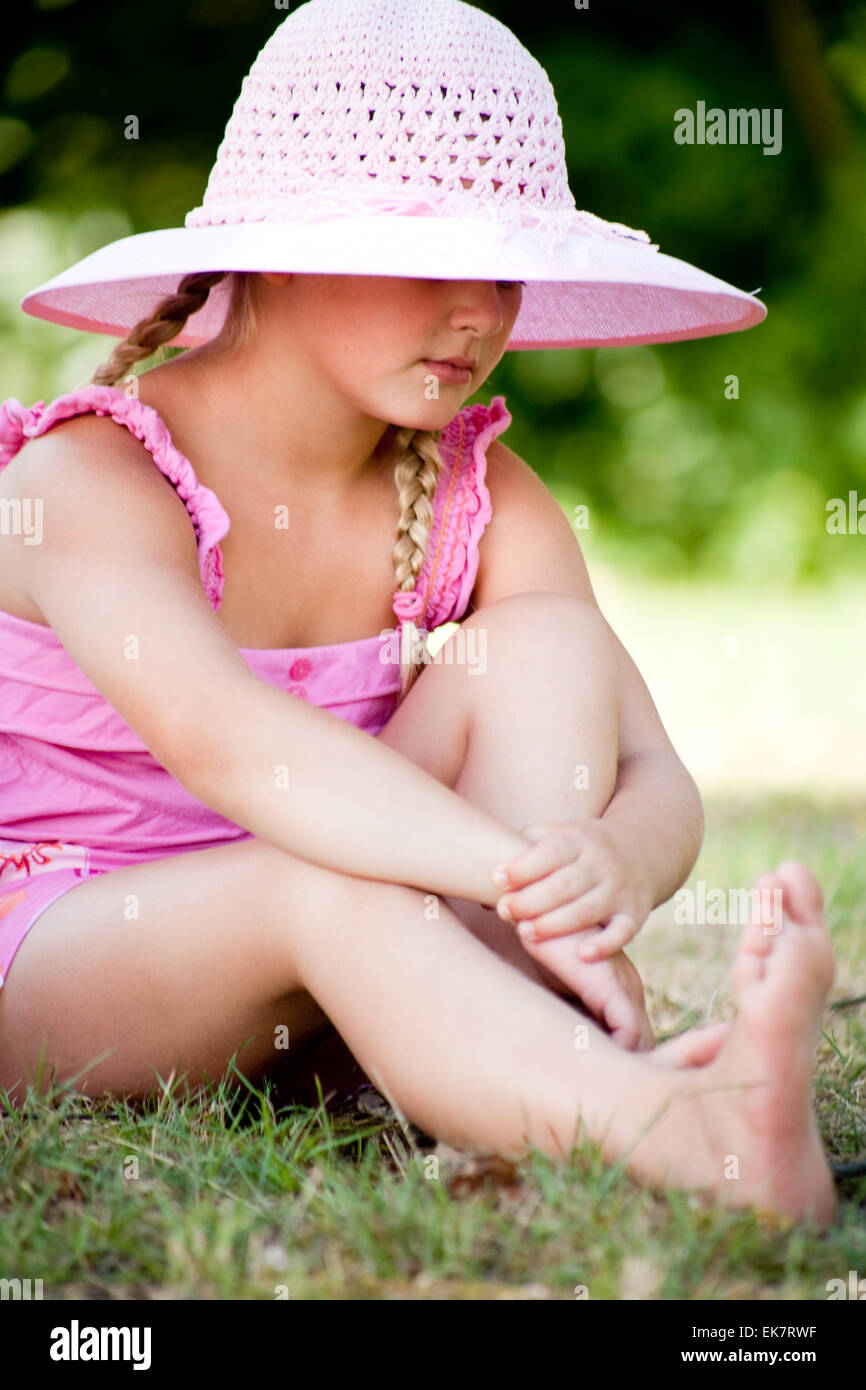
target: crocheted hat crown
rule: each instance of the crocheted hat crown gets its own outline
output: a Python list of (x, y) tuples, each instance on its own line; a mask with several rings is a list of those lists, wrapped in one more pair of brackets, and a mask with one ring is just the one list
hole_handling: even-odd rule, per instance
[(568, 184), (562, 127), (553, 88), (543, 68), (502, 23), (464, 0), (310, 0), (281, 21), (253, 62), (230, 116), (200, 205), (187, 214), (184, 225), (124, 237), (91, 254), (25, 295), (20, 306), (27, 313), (75, 328), (124, 336), (190, 273), (224, 274), (172, 342), (195, 347), (219, 334), (231, 303), (231, 271), (522, 281), (525, 287), (508, 348), (583, 347), (675, 340), (743, 330), (763, 320), (767, 310), (754, 296), (661, 251), (645, 232), (577, 208)]
[(188, 227), (266, 220), (293, 221), (313, 207), (353, 210), (397, 208), (409, 198), (435, 203), (439, 211), (472, 217), (494, 200), (497, 216), (508, 215), (519, 201), (521, 223), (529, 211), (575, 213), (576, 205), (568, 185), (563, 134), (554, 91), (544, 69), (501, 22), (461, 0), (311, 0), (279, 24), (254, 61), (229, 120), (201, 204), (184, 219)]

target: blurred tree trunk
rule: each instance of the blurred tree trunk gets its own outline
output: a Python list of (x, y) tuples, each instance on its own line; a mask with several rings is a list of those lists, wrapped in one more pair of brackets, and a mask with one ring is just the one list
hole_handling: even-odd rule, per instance
[(779, 70), (791, 96), (791, 103), (802, 130), (805, 144), (819, 169), (825, 172), (829, 166), (845, 161), (851, 152), (852, 137), (849, 118), (827, 69), (821, 32), (806, 0), (767, 0), (768, 32)]

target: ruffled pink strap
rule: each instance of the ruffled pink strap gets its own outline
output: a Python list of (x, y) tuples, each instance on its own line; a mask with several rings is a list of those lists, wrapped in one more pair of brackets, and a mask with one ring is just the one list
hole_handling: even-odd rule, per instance
[(113, 386), (85, 385), (53, 401), (47, 408), (42, 400), (28, 410), (17, 398), (10, 398), (0, 405), (0, 470), (14, 457), (27, 439), (43, 434), (60, 421), (89, 412), (110, 416), (136, 436), (147, 448), (162, 473), (172, 484), (186, 507), (193, 524), (197, 540), (199, 564), (205, 591), (213, 607), (219, 610), (224, 580), (219, 542), (229, 530), (229, 518), (215, 494), (199, 482), (189, 461), (175, 446), (162, 419), (151, 406)]
[(509, 427), (512, 418), (502, 396), (496, 396), (488, 406), (480, 403), (463, 408), (444, 430), (439, 446), (443, 461), (433, 501), (434, 518), (424, 562), (413, 591), (394, 594), (393, 609), (399, 620), (409, 616), (427, 631), (450, 621), (458, 621), (464, 616), (477, 576), (480, 540), (493, 512), (486, 480), (486, 452), (492, 439)]
[(29, 409), (13, 396), (0, 404), (0, 471), (4, 468), (17, 453), (27, 438), (37, 432), (36, 427), (46, 404), (41, 400)]

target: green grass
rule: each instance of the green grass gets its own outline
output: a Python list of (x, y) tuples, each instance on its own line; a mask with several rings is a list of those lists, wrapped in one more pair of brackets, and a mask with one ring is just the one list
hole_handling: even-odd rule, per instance
[[(535, 1154), (513, 1170), (504, 1163), (488, 1168), (442, 1149), (438, 1177), (432, 1177), (431, 1150), (415, 1148), (404, 1133), (361, 1117), (307, 1108), (276, 1112), (269, 1091), (244, 1084), (241, 1053), (231, 1087), (224, 1084), (185, 1101), (167, 1085), (159, 1099), (138, 1108), (63, 1092), (37, 1098), (0, 1120), (0, 1277), (43, 1278), (45, 1298), (148, 1297), (198, 1299), (289, 1298), (573, 1299), (578, 1285), (592, 1298), (733, 1299), (825, 1299), (827, 1279), (866, 1274), (866, 1178), (844, 1183), (839, 1220), (827, 1234), (782, 1220), (712, 1208), (694, 1195), (648, 1193), (616, 1168), (605, 1168), (593, 1146), (578, 1148), (565, 1168)], [(710, 885), (748, 885), (756, 873), (786, 857), (800, 857), (817, 871), (827, 891), (829, 923), (840, 967), (830, 1002), (862, 994), (866, 953), (862, 926), (866, 869), (861, 850), (863, 813), (847, 807), (835, 814), (787, 797), (748, 803), (708, 802), (706, 842), (695, 872)], [(631, 950), (645, 978), (653, 1022), (661, 1035), (732, 1011), (725, 981), (738, 928), (675, 926), (670, 903), (655, 912)], [(827, 1010), (818, 1059), (816, 1106), (828, 1151), (840, 1162), (866, 1153), (863, 1095), (866, 1072), (866, 1005)]]

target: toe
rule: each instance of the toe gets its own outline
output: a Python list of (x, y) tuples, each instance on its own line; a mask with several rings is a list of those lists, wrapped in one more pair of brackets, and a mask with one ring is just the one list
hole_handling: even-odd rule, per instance
[[(749, 948), (749, 941), (761, 932), (761, 927), (747, 926), (742, 935), (732, 969), (731, 982), (734, 995), (737, 999), (741, 999), (744, 992), (751, 986), (760, 982), (764, 977), (764, 955), (762, 951), (757, 951)], [(758, 940), (764, 939), (758, 935)]]
[(732, 985), (735, 996), (741, 999), (743, 991), (764, 979), (766, 959), (773, 948), (773, 939), (765, 931), (762, 919), (764, 895), (781, 888), (781, 881), (775, 875), (767, 873), (758, 877), (753, 886), (749, 921), (744, 927), (738, 942), (732, 973)]
[(715, 1058), (730, 1032), (732, 1024), (723, 1021), (697, 1029), (692, 1029), (655, 1047), (647, 1058), (663, 1066), (677, 1068), (701, 1067), (707, 1064)]
[(781, 930), (784, 914), (784, 882), (777, 874), (765, 873), (756, 878), (751, 891), (748, 922), (738, 944), (738, 951), (766, 957), (773, 948), (773, 938)]
[(807, 866), (796, 860), (784, 860), (778, 867), (778, 876), (784, 885), (786, 910), (801, 923), (816, 924), (823, 922), (824, 903), (822, 890), (819, 881)]

